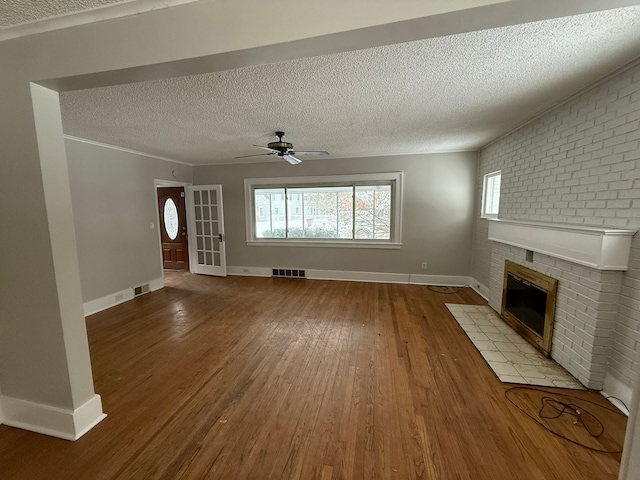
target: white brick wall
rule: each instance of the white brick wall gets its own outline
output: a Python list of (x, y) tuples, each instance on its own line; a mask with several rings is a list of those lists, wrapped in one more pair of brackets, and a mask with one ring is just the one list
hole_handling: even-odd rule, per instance
[[(478, 214), (483, 174), (502, 169), (500, 218), (640, 229), (640, 62), (636, 62), (579, 94), (483, 149), (481, 153), (478, 180)], [(636, 234), (632, 243), (629, 271), (619, 274), (619, 292), (602, 292), (595, 299), (593, 291), (581, 294), (583, 299), (603, 300), (605, 310), (592, 308), (579, 315), (574, 313), (575, 304), (568, 301), (559, 304), (557, 315), (559, 339), (568, 340), (573, 347), (561, 348), (553, 355), (575, 364), (574, 375), (583, 380), (580, 363), (581, 355), (593, 358), (597, 376), (589, 386), (595, 385), (606, 371), (629, 386), (632, 382), (640, 348), (640, 234)], [(492, 307), (501, 291), (491, 273), (497, 267), (491, 265), (492, 243), (487, 241), (487, 221), (478, 218), (474, 231), (473, 260), (473, 277), (490, 286)], [(562, 291), (569, 285), (588, 290), (591, 285), (576, 281), (576, 275), (586, 278), (603, 273), (588, 269), (578, 274), (552, 264), (536, 266), (557, 273)], [(580, 345), (581, 333), (594, 328), (585, 316), (595, 312), (604, 327), (598, 329), (595, 342)], [(567, 321), (573, 322), (573, 330), (566, 328)], [(572, 361), (564, 357), (576, 355)]]

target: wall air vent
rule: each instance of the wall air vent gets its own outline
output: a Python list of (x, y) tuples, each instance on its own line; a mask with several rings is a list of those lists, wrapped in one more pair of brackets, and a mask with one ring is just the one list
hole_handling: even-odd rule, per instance
[(134, 297), (136, 297), (144, 294), (149, 292), (150, 290), (149, 284), (144, 284), (133, 288), (135, 289), (134, 290)]
[(272, 276), (275, 277), (301, 278), (306, 278), (305, 270), (299, 269), (284, 269), (272, 268)]

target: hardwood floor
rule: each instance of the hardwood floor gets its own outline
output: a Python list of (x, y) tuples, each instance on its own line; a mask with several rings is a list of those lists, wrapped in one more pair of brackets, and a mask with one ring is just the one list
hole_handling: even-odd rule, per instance
[[(447, 310), (444, 303), (485, 303), (472, 289), (461, 289), (449, 294), (435, 292), (424, 286), (241, 277), (216, 278), (171, 272), (165, 288), (87, 318), (96, 393), (101, 394), (107, 418), (75, 443), (0, 425), (0, 479), (110, 479), (408, 479), (575, 480), (616, 479), (621, 455), (593, 452), (550, 434), (504, 398), (508, 386), (500, 383)], [(574, 394), (605, 406), (609, 404), (595, 391)]]

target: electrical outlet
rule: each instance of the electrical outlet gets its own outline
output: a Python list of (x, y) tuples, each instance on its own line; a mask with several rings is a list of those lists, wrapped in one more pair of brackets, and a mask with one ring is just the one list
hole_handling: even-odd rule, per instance
[(421, 269), (426, 270), (427, 268), (427, 262), (422, 262), (421, 267)]

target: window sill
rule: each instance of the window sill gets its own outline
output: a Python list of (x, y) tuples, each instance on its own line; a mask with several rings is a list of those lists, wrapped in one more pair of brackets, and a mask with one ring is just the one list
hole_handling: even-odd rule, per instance
[(306, 247), (339, 248), (351, 248), (374, 249), (400, 249), (403, 243), (389, 242), (335, 241), (311, 240), (276, 240), (270, 239), (268, 240), (250, 240), (246, 241), (247, 246), (258, 247), (262, 246), (271, 247)]

